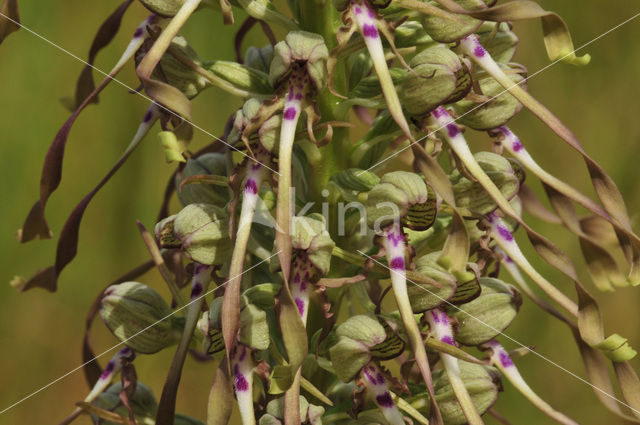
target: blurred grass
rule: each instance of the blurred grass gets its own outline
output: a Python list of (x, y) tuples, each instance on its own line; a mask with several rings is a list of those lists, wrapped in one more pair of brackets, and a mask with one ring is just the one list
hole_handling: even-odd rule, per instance
[[(156, 137), (150, 136), (89, 207), (81, 231), (79, 256), (62, 274), (59, 289), (55, 296), (38, 289), (20, 295), (7, 285), (15, 273), (26, 276), (52, 263), (56, 239), (19, 245), (14, 235), (36, 198), (41, 166), (47, 146), (68, 115), (57, 99), (71, 95), (82, 64), (23, 29), (7, 38), (0, 48), (0, 83), (3, 175), (0, 186), (5, 202), (0, 221), (0, 350), (0, 410), (78, 366), (86, 310), (102, 286), (148, 258), (135, 226), (135, 218), (152, 227), (171, 167), (166, 164)], [(584, 69), (558, 64), (529, 80), (528, 89), (572, 128), (590, 154), (599, 161), (619, 185), (638, 231), (639, 192), (637, 187), (640, 152), (640, 99), (636, 79), (640, 72), (640, 52), (636, 47), (640, 24), (639, 18), (584, 49), (592, 55), (592, 63)], [(113, 164), (129, 141), (147, 107), (147, 101), (113, 82), (101, 97), (100, 105), (89, 107), (78, 120), (69, 139), (61, 188), (50, 200), (47, 216), (56, 235), (71, 209)], [(100, 2), (41, 0), (21, 3), (22, 24), (84, 59), (98, 25), (117, 7), (118, 1)], [(619, 422), (598, 403), (590, 387), (535, 356), (530, 355), (517, 362), (529, 384), (555, 406), (583, 424), (610, 424)], [(577, 352), (567, 330), (525, 301), (520, 315), (506, 333), (581, 376), (585, 375)], [(510, 124), (542, 166), (592, 195), (582, 160), (525, 110)], [(88, 391), (81, 371), (76, 372), (0, 416), (0, 424), (57, 424)], [(614, 7), (602, 2), (559, 2), (544, 0), (539, 3), (565, 17), (578, 47), (640, 11), (640, 6), (632, 0), (618, 0)], [(223, 27), (219, 16), (207, 10), (195, 16), (183, 33), (204, 59), (233, 59), (232, 30)], [(619, 332), (640, 348), (640, 328), (636, 310), (640, 300), (640, 289), (628, 288), (598, 295), (609, 332)], [(214, 367), (187, 360), (178, 401), (178, 411), (203, 419)], [(194, 122), (218, 136), (229, 114), (239, 102), (216, 89), (210, 89), (196, 100)], [(548, 64), (538, 22), (517, 23), (516, 29), (521, 41), (517, 59), (532, 73)], [(537, 424), (550, 422), (507, 384), (495, 409), (518, 424)], [(136, 1), (125, 18), (115, 42), (99, 55), (96, 66), (109, 70), (147, 12)], [(154, 388), (158, 398), (172, 355), (172, 349), (154, 356), (145, 356), (136, 362), (139, 378)], [(577, 241), (562, 229), (532, 220), (535, 228), (548, 235), (577, 260), (579, 256)], [(94, 328), (94, 345), (98, 353), (114, 344), (114, 340), (99, 322)], [(536, 265), (561, 288), (572, 293), (571, 283), (536, 260)], [(167, 294), (155, 270), (142, 279)], [(119, 76), (127, 85), (138, 86), (131, 66)], [(194, 150), (208, 142), (210, 137), (198, 131), (193, 144)], [(483, 137), (474, 141), (474, 150), (489, 149)]]

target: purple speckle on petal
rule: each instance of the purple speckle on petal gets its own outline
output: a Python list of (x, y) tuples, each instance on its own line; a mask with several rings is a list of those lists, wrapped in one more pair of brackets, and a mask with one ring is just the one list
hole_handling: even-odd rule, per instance
[(378, 31), (376, 27), (374, 25), (370, 24), (365, 24), (362, 26), (362, 30), (364, 37), (374, 38), (378, 38)]
[(240, 362), (244, 361), (245, 357), (246, 357), (247, 351), (246, 347), (243, 347), (243, 348), (238, 360)]
[(473, 52), (476, 57), (481, 58), (485, 56), (486, 52), (486, 50), (480, 45), (479, 45), (474, 48), (474, 52)]
[(431, 310), (431, 316), (434, 323), (440, 323), (440, 316), (438, 311), (437, 310), (433, 310), (432, 312)]
[(304, 280), (300, 283), (300, 291), (302, 292), (306, 291), (307, 287), (307, 282), (308, 281)]
[(390, 265), (391, 269), (400, 270), (404, 270), (405, 268), (405, 263), (404, 258), (400, 257), (396, 257), (391, 260)]
[(439, 107), (432, 111), (432, 113), (435, 118), (439, 118), (446, 115), (446, 111), (441, 107)]
[(362, 9), (361, 8), (356, 6), (354, 9), (355, 13), (356, 14), (358, 15), (362, 13)]
[(512, 135), (511, 134), (511, 132), (508, 127), (504, 126), (500, 126), (498, 129), (506, 136)]
[(251, 166), (251, 169), (255, 171), (261, 168), (262, 164), (258, 162), (254, 162)]
[(299, 311), (299, 314), (302, 316), (304, 314), (305, 308), (305, 304), (303, 300), (299, 298), (295, 298), (295, 302)]
[(397, 247), (400, 242), (404, 240), (404, 238), (400, 233), (390, 232), (387, 237), (388, 237), (389, 241), (393, 244), (394, 247)]
[(198, 297), (202, 293), (203, 289), (203, 287), (201, 283), (199, 282), (197, 282), (193, 284), (191, 294), (191, 299)]
[(250, 178), (246, 180), (244, 191), (247, 193), (255, 195), (258, 191), (257, 182), (253, 179)]
[(247, 381), (244, 375), (236, 372), (235, 377), (235, 385), (236, 391), (241, 392), (247, 391), (249, 386)]
[(289, 90), (287, 98), (287, 100), (291, 101), (292, 100), (294, 96), (294, 91), (292, 86)]
[(298, 93), (295, 95), (295, 99), (298, 100), (302, 100), (302, 93)]
[(143, 29), (140, 27), (141, 28), (137, 28), (133, 36), (135, 38), (137, 38), (142, 37), (143, 33)]
[(523, 149), (523, 145), (522, 144), (519, 140), (515, 140), (512, 144), (512, 148), (514, 152), (518, 152)]
[(290, 107), (286, 109), (284, 113), (284, 119), (287, 120), (291, 120), (295, 119), (297, 112), (295, 108), (294, 107)]
[(504, 226), (498, 225), (497, 228), (499, 234), (504, 240), (509, 241), (509, 242), (513, 240), (513, 237), (510, 231), (506, 228)]
[(106, 379), (114, 370), (115, 368), (115, 364), (113, 361), (109, 361), (106, 366), (100, 378), (102, 379)]
[(499, 354), (499, 358), (501, 363), (503, 367), (510, 367), (514, 365), (513, 361), (510, 357), (506, 352), (501, 350)]
[(376, 377), (376, 383), (379, 385), (383, 385), (385, 382), (385, 380), (382, 374), (380, 373), (378, 373)]
[(443, 342), (449, 345), (450, 345), (454, 346), (455, 344), (451, 336), (447, 335), (446, 335), (441, 338), (441, 342)]
[(451, 123), (446, 126), (449, 137), (456, 137), (460, 132), (460, 131), (457, 126), (453, 123)]
[(143, 118), (143, 123), (147, 123), (151, 120), (153, 115), (151, 110), (147, 111)]
[(504, 261), (508, 263), (514, 263), (513, 259), (507, 255), (504, 256)]
[(394, 406), (393, 400), (392, 399), (388, 391), (385, 391), (385, 392), (377, 396), (376, 397), (376, 401), (380, 407), (386, 408), (390, 408)]
[(294, 276), (294, 280), (293, 278), (294, 283), (300, 283), (301, 280), (299, 272), (298, 274), (297, 272)]

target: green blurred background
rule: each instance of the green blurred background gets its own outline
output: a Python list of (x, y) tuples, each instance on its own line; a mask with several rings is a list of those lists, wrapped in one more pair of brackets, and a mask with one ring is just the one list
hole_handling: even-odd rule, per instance
[[(83, 64), (23, 29), (7, 38), (0, 48), (0, 154), (3, 170), (0, 188), (4, 201), (0, 222), (0, 410), (80, 365), (80, 351), (86, 310), (102, 286), (148, 258), (134, 223), (137, 218), (152, 227), (171, 167), (167, 165), (157, 139), (150, 136), (88, 208), (81, 232), (79, 257), (63, 272), (56, 295), (37, 289), (20, 295), (7, 284), (15, 274), (25, 276), (52, 263), (56, 239), (19, 245), (14, 235), (36, 198), (41, 167), (47, 147), (68, 114), (58, 99), (71, 95)], [(636, 79), (640, 73), (640, 51), (637, 47), (640, 17), (582, 50), (593, 55), (590, 66), (579, 68), (558, 64), (529, 80), (528, 89), (574, 130), (586, 149), (609, 172), (625, 196), (637, 231), (640, 194), (637, 187), (640, 158), (640, 97)], [(129, 141), (147, 107), (147, 101), (113, 82), (101, 97), (100, 105), (88, 107), (72, 130), (67, 149), (62, 184), (49, 203), (47, 217), (57, 235), (72, 206), (85, 195), (116, 160)], [(22, 24), (84, 59), (98, 25), (120, 4), (117, 0), (98, 2), (41, 0), (21, 3)], [(601, 406), (589, 386), (538, 357), (529, 354), (517, 362), (527, 381), (551, 404), (583, 424), (612, 424), (620, 422)], [(525, 300), (521, 313), (506, 333), (578, 375), (585, 376), (580, 358), (567, 330)], [(530, 114), (524, 111), (510, 123), (531, 152), (547, 169), (592, 195), (582, 160)], [(82, 371), (78, 370), (0, 416), (0, 424), (56, 424), (88, 393)], [(557, 11), (567, 22), (578, 47), (639, 12), (640, 6), (633, 0), (570, 2), (539, 1), (545, 8)], [(183, 33), (204, 59), (233, 59), (233, 30), (222, 26), (220, 16), (207, 10), (194, 16)], [(598, 293), (608, 332), (619, 332), (640, 348), (640, 324), (636, 309), (640, 300), (640, 288), (625, 288), (613, 293)], [(178, 411), (204, 420), (205, 405), (214, 370), (212, 365), (187, 360), (177, 404)], [(194, 123), (219, 136), (229, 113), (240, 103), (217, 89), (209, 89), (195, 101)], [(532, 73), (548, 64), (538, 21), (516, 24), (521, 41), (517, 59)], [(495, 409), (517, 424), (538, 424), (550, 422), (507, 384)], [(137, 2), (132, 5), (113, 44), (100, 54), (95, 65), (104, 70), (110, 69), (147, 11)], [(142, 358), (135, 362), (140, 380), (153, 387), (158, 397), (172, 356), (172, 349)], [(583, 267), (576, 242), (565, 230), (532, 220), (535, 228), (551, 237)], [(98, 320), (94, 329), (93, 343), (98, 353), (116, 343)], [(536, 261), (541, 271), (570, 294), (570, 282)], [(167, 293), (155, 270), (142, 279), (163, 293)], [(138, 86), (131, 65), (119, 77), (130, 86)], [(193, 145), (194, 150), (211, 141), (208, 135), (197, 133)], [(480, 137), (473, 149), (489, 149)], [(254, 32), (247, 41), (259, 40)], [(78, 423), (90, 423), (84, 417)]]

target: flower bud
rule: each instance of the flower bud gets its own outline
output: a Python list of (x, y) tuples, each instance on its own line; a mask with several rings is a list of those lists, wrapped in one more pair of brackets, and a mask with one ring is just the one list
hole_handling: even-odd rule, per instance
[(176, 174), (175, 182), (177, 197), (184, 206), (194, 203), (205, 203), (224, 206), (229, 200), (229, 192), (227, 187), (208, 184), (201, 184), (197, 183), (184, 185), (180, 189), (180, 184), (190, 177), (197, 175), (220, 175), (225, 176), (227, 173), (227, 160), (224, 154), (217, 153), (206, 153), (194, 158), (188, 159), (185, 166), (180, 174)]
[(199, 263), (207, 265), (221, 265), (228, 261), (232, 251), (232, 247), (228, 232), (227, 212), (223, 209), (211, 204), (198, 203), (188, 205), (177, 214), (173, 223), (175, 237), (182, 242), (181, 247), (188, 257)]
[[(498, 391), (501, 391), (501, 377), (498, 371), (494, 368), (480, 365), (459, 360), (460, 374), (466, 388), (478, 413), (482, 415), (497, 401)], [(434, 373), (434, 388), (435, 398), (443, 418), (444, 422), (448, 425), (462, 425), (468, 422), (457, 399), (454, 391), (450, 383), (448, 376), (444, 370), (439, 370)]]
[[(208, 86), (208, 81), (202, 76), (188, 66), (183, 63), (168, 51), (162, 57), (154, 73), (154, 77), (164, 80), (172, 86), (177, 88), (189, 98), (193, 98)], [(178, 36), (171, 41), (171, 48), (176, 50), (198, 65), (202, 65), (202, 62), (195, 51), (188, 44), (184, 37)], [(144, 53), (142, 49), (138, 53), (136, 59), (141, 60), (140, 56)]]
[[(491, 22), (484, 22), (476, 33), (481, 44), (495, 61), (499, 63), (508, 63), (513, 59), (519, 40), (515, 33), (512, 32), (509, 26), (506, 22), (499, 23)], [(499, 30), (494, 31), (497, 24)]]
[(299, 251), (304, 251), (310, 261), (320, 274), (325, 275), (329, 272), (332, 252), (335, 245), (326, 228), (326, 224), (323, 216), (319, 214), (312, 214), (304, 217), (297, 216), (292, 218), (292, 225), (293, 229), (292, 236), (292, 249)]
[(172, 309), (157, 292), (148, 286), (137, 282), (125, 282), (106, 289), (100, 304), (100, 315), (107, 326), (115, 336), (136, 352), (150, 354), (157, 352), (175, 343), (179, 340), (181, 332), (181, 320), (172, 316)]
[(269, 328), (267, 320), (266, 312), (260, 309), (256, 306), (252, 304), (248, 304), (241, 310), (241, 324), (238, 338), (240, 343), (257, 350), (264, 350), (268, 349), (270, 342)]
[[(457, 14), (455, 16), (459, 22), (452, 22), (451, 20), (436, 16), (424, 14), (421, 20), (424, 29), (433, 40), (443, 43), (449, 43), (457, 41), (476, 31), (482, 23), (482, 21), (465, 15)], [(454, 0), (458, 5), (467, 10), (476, 10), (486, 8), (486, 4), (481, 0)]]
[(287, 34), (284, 40), (276, 44), (274, 51), (274, 57), (270, 67), (269, 76), (269, 82), (273, 87), (277, 87), (281, 83), (287, 79), (293, 65), (297, 63), (303, 63), (307, 73), (316, 90), (320, 91), (326, 86), (327, 78), (327, 72), (326, 63), (329, 53), (322, 36), (313, 33), (302, 31), (292, 31)]
[(235, 114), (234, 123), (227, 139), (228, 143), (232, 145), (240, 141), (242, 134), (252, 118), (256, 116), (259, 110), (261, 104), (260, 100), (253, 98), (249, 98)]
[(389, 359), (401, 354), (404, 349), (404, 343), (384, 320), (371, 315), (359, 315), (350, 317), (336, 329), (337, 341), (329, 351), (335, 373), (340, 380), (347, 382), (354, 378), (360, 371), (372, 358)]
[(480, 297), (459, 306), (459, 310), (453, 311), (452, 315), (458, 320), (458, 330), (455, 339), (464, 345), (475, 346), (486, 342), (497, 336), (509, 326), (517, 314), (522, 303), (522, 299), (518, 290), (514, 287), (494, 278), (482, 277), (479, 280), (482, 290)]
[(236, 62), (228, 61), (218, 60), (206, 65), (207, 69), (217, 76), (229, 83), (237, 89), (261, 95), (269, 95), (273, 93), (273, 88), (269, 83), (267, 73)]
[(367, 224), (376, 231), (391, 224), (396, 220), (400, 220), (403, 225), (414, 230), (426, 230), (433, 224), (437, 211), (435, 193), (427, 187), (422, 177), (414, 173), (402, 171), (395, 171), (384, 175), (379, 182), (368, 194), (366, 204)]
[(446, 271), (447, 270), (438, 264), (438, 258), (442, 252), (434, 252), (415, 259), (415, 272), (433, 279), (437, 281), (442, 287), (439, 288), (432, 284), (427, 287), (417, 284), (408, 285), (408, 293), (412, 308), (415, 313), (423, 312), (435, 308), (453, 296), (456, 290), (456, 281), (455, 277)]
[(156, 224), (154, 231), (157, 240), (161, 248), (179, 248), (182, 244), (180, 240), (176, 238), (174, 231), (174, 222), (176, 215), (172, 215), (162, 220)]
[[(259, 425), (279, 425), (283, 423), (284, 417), (284, 398), (281, 397), (270, 401), (266, 407), (266, 413), (259, 419)], [(300, 409), (300, 419), (301, 423), (308, 423), (312, 425), (321, 425), (322, 423), (321, 418), (324, 413), (324, 408), (309, 403), (305, 397), (301, 395), (299, 403)]]
[(244, 64), (249, 67), (263, 72), (268, 75), (271, 62), (273, 58), (274, 50), (272, 45), (269, 44), (261, 48), (250, 46), (245, 53)]
[(397, 48), (404, 48), (417, 47), (431, 44), (435, 44), (433, 40), (425, 31), (423, 27), (419, 22), (410, 20), (403, 23), (396, 28), (394, 34), (394, 43)]
[[(158, 405), (150, 387), (140, 382), (137, 382), (134, 394), (129, 399), (129, 403), (138, 424), (154, 424)], [(128, 410), (121, 402), (119, 395), (122, 389), (122, 382), (117, 382), (109, 387), (109, 388), (97, 397), (93, 404), (97, 407), (102, 409), (111, 411), (123, 417), (128, 417)], [(105, 421), (99, 421), (98, 417), (92, 415), (92, 418), (95, 423), (99, 423), (103, 425), (115, 425), (115, 422)]]
[[(478, 108), (478, 103), (467, 99), (462, 99), (454, 104), (454, 109), (459, 118), (457, 122), (461, 124), (477, 130), (490, 130), (505, 124), (522, 109), (522, 104), (513, 97), (510, 93), (506, 92), (500, 83), (483, 73), (474, 76), (478, 84), (483, 95), (492, 100), (490, 100)], [(505, 70), (514, 84), (518, 84), (525, 89), (524, 77), (519, 73), (521, 69), (505, 69)]]
[[(497, 207), (494, 201), (479, 182), (471, 181), (456, 170), (452, 173), (450, 178), (453, 184), (454, 193), (458, 207), (466, 208), (473, 212), (481, 215), (485, 215), (492, 211)], [(480, 166), (495, 184), (506, 199), (510, 199), (514, 197), (519, 190), (520, 182), (509, 161), (500, 155), (489, 152), (479, 152), (473, 155)]]
[(350, 168), (332, 176), (331, 181), (335, 182), (341, 189), (362, 192), (370, 191), (376, 185), (380, 182), (380, 178), (372, 172), (355, 168)]
[(460, 61), (459, 56), (443, 45), (436, 46), (426, 49), (416, 55), (409, 63), (414, 72), (408, 72), (402, 81), (399, 94), (404, 108), (412, 115), (421, 116), (425, 115), (440, 105), (461, 99), (467, 94), (471, 87), (471, 81), (466, 65)]

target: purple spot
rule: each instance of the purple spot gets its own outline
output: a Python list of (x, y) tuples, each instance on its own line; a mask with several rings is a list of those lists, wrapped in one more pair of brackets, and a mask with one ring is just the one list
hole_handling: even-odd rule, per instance
[(358, 15), (362, 13), (362, 9), (361, 8), (356, 6), (354, 10), (357, 15)]
[(458, 128), (454, 123), (451, 123), (446, 126), (449, 137), (456, 137), (460, 132)]
[(365, 24), (362, 26), (362, 30), (364, 37), (374, 38), (378, 38), (378, 31), (376, 27), (374, 25), (370, 24)]
[(201, 283), (199, 282), (197, 282), (193, 284), (191, 292), (191, 299), (198, 297), (202, 292), (203, 291), (203, 287)]
[(109, 361), (106, 366), (102, 374), (101, 373), (100, 379), (105, 379), (113, 372), (115, 368), (115, 364), (113, 361)]
[(394, 405), (393, 401), (388, 391), (385, 391), (385, 392), (377, 396), (376, 397), (376, 401), (380, 407), (387, 408), (392, 408)]
[(375, 18), (375, 15), (371, 9), (367, 8), (368, 12), (368, 16), (371, 18)]
[(455, 346), (455, 344), (451, 336), (447, 335), (441, 338), (441, 342), (445, 343), (449, 345)]
[(288, 94), (287, 99), (289, 101), (291, 101), (293, 99), (294, 95), (293, 87), (291, 87)]
[(486, 52), (486, 51), (481, 45), (477, 45), (474, 49), (474, 52), (473, 52), (476, 57), (481, 58), (485, 56)]
[(133, 36), (134, 38), (138, 38), (142, 36), (143, 34), (143, 30), (140, 26), (140, 28), (137, 28)]
[(239, 357), (238, 361), (240, 362), (244, 361), (245, 357), (246, 357), (247, 351), (245, 347), (243, 347), (243, 349)]
[(505, 126), (501, 126), (498, 128), (504, 135), (508, 136), (511, 135), (511, 131)]
[(510, 231), (506, 228), (504, 226), (498, 225), (497, 228), (499, 235), (505, 240), (511, 242), (509, 241), (513, 241), (513, 237)]
[(133, 352), (130, 347), (125, 347), (121, 349), (118, 354), (122, 356), (128, 356), (132, 354)]
[(514, 152), (518, 152), (523, 149), (523, 145), (522, 144), (519, 140), (515, 140), (512, 144), (512, 150), (513, 148)]
[(404, 238), (401, 234), (393, 232), (390, 232), (387, 237), (391, 243), (392, 241), (393, 246), (396, 247), (397, 247), (400, 242), (404, 240)]
[(305, 281), (303, 280), (300, 284), (300, 291), (302, 292), (306, 291), (307, 287), (307, 281)]
[(514, 263), (513, 259), (507, 255), (505, 253), (504, 260), (505, 262), (510, 263)]
[(295, 298), (295, 302), (299, 311), (299, 314), (302, 316), (304, 313), (305, 308), (305, 304), (303, 300), (299, 298)]
[(440, 320), (440, 316), (438, 311), (436, 310), (435, 310), (431, 312), (431, 316), (434, 323), (441, 323)]
[(439, 118), (445, 115), (446, 113), (446, 111), (441, 107), (439, 107), (432, 111), (432, 113), (435, 118)]
[(262, 164), (258, 163), (260, 162), (255, 162), (251, 165), (251, 169), (255, 171), (261, 168)]
[(295, 284), (296, 283), (300, 283), (301, 280), (300, 275), (299, 273), (296, 273), (293, 280)]
[(501, 350), (499, 354), (499, 358), (501, 363), (503, 367), (510, 367), (514, 365), (513, 361), (512, 360), (506, 352)]
[(246, 180), (244, 191), (249, 194), (253, 194), (253, 195), (257, 194), (258, 190), (257, 184), (255, 180), (250, 178)]
[(391, 268), (397, 270), (404, 270), (405, 268), (405, 262), (403, 257), (396, 257), (391, 260), (390, 265)]
[(385, 382), (385, 380), (382, 374), (380, 373), (378, 373), (376, 377), (376, 381), (378, 385), (383, 385)]
[(292, 107), (290, 107), (286, 109), (284, 113), (284, 119), (287, 120), (294, 120), (297, 114), (296, 108)]
[(241, 392), (247, 391), (249, 387), (248, 383), (244, 375), (240, 373), (236, 373), (235, 376), (235, 385), (236, 391)]
[[(366, 378), (369, 381), (373, 384), (376, 384), (376, 380), (371, 374), (369, 370), (370, 368), (368, 367), (363, 370), (363, 371)], [(372, 368), (371, 368), (371, 369), (375, 370)]]
[(151, 120), (153, 115), (151, 110), (148, 110), (144, 116), (143, 119), (143, 123), (147, 123)]

